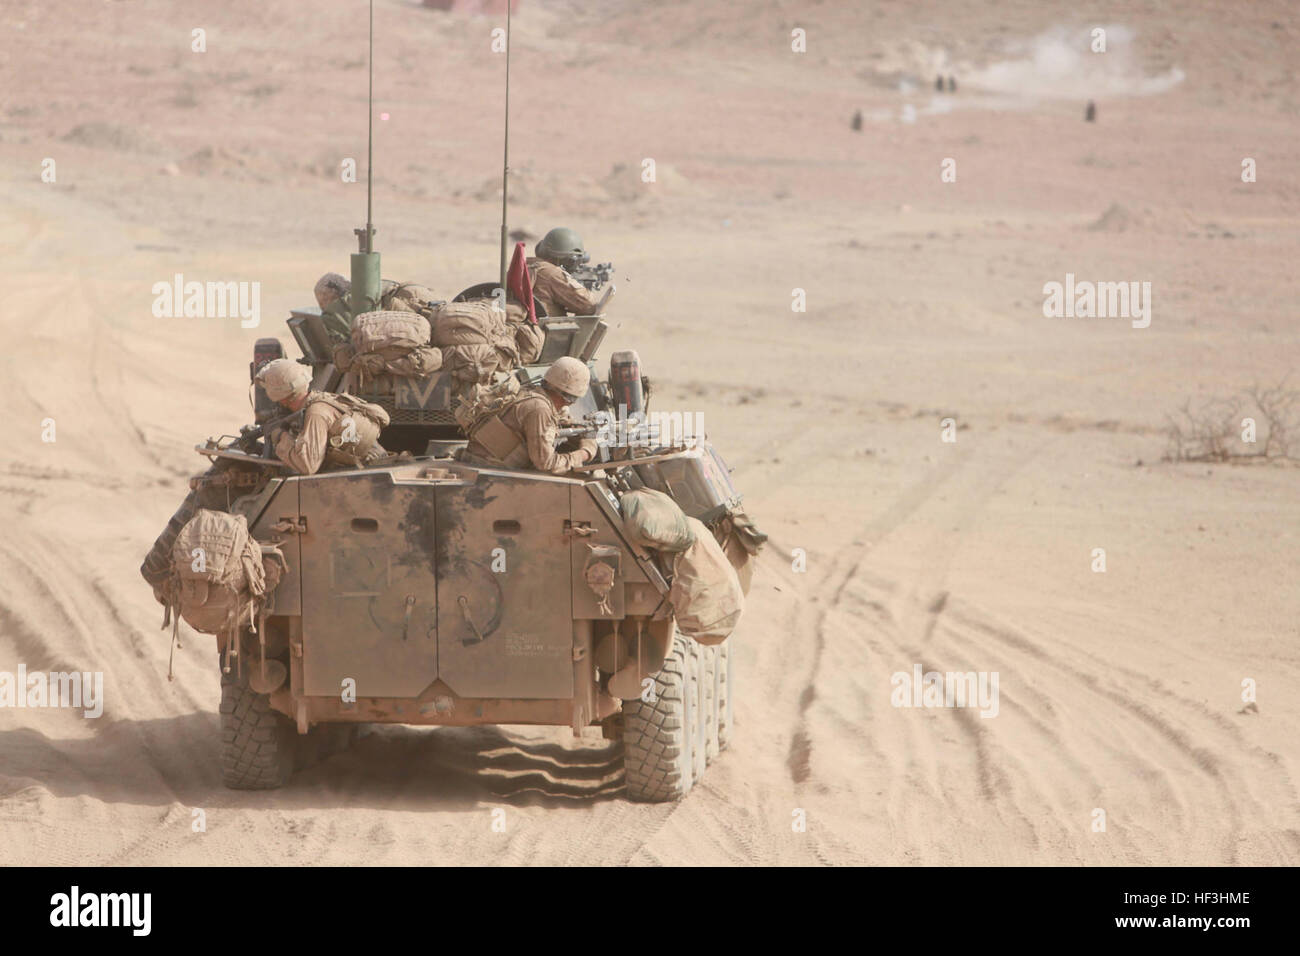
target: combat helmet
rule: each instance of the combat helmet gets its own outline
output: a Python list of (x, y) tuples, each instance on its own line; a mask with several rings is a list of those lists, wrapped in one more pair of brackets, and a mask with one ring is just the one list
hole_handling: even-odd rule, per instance
[(538, 258), (551, 262), (569, 271), (589, 261), (589, 254), (585, 251), (581, 237), (572, 229), (565, 227), (557, 227), (550, 230), (535, 247), (535, 253)]
[(549, 367), (544, 375), (543, 381), (553, 389), (561, 393), (572, 402), (584, 396), (590, 387), (591, 374), (586, 365), (579, 360), (570, 356), (565, 356), (558, 359)]
[(311, 370), (307, 365), (285, 358), (280, 358), (267, 363), (257, 372), (255, 380), (266, 392), (271, 401), (279, 402), (296, 399), (306, 395), (310, 389), (312, 378)]

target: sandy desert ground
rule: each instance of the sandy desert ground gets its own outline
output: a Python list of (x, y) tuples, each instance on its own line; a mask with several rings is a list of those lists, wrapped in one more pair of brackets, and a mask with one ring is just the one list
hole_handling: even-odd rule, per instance
[[(740, 685), (735, 742), (679, 805), (627, 803), (611, 745), (553, 729), (382, 729), (270, 794), (224, 790), (217, 763), (219, 689), (206, 638), (190, 635), (171, 684), (159, 610), (136, 568), (201, 464), (192, 444), (248, 421), (247, 366), (255, 338), (277, 334), (324, 270), (345, 271), (365, 209), (364, 185), (341, 182), (340, 162), (366, 146), (364, 3), (2, 0), (0, 73), (0, 388), (7, 418), (0, 458), (0, 669), (103, 671), (105, 712), (95, 721), (64, 709), (0, 709), (0, 864), (1295, 864), (1300, 862), (1300, 471), (1286, 464), (1166, 463), (1165, 417), (1180, 406), (1283, 381), (1300, 359), (1299, 16), (1292, 2), (785, 2), (524, 0), (514, 24), (511, 228), (577, 227), (597, 260), (614, 259), (621, 284), (606, 349), (637, 347), (656, 385), (658, 408), (700, 410), (769, 542), (734, 649)], [(386, 276), (420, 280), (446, 296), (494, 274), (498, 225), (503, 59), (489, 48), (499, 16), (427, 10), (412, 0), (377, 2), (375, 223)], [(179, 272), (192, 279), (260, 282), (262, 320), (154, 318), (151, 287)], [(890, 675), (913, 668), (999, 673), (999, 713), (891, 707)], [(1066, 277), (1151, 282), (1151, 320), (1043, 317), (1043, 287)], [(936, 71), (957, 78), (954, 94), (933, 92)], [(1089, 50), (1093, 27), (1107, 29), (1107, 52)], [(491, 832), (491, 810), (502, 806), (507, 832)]]

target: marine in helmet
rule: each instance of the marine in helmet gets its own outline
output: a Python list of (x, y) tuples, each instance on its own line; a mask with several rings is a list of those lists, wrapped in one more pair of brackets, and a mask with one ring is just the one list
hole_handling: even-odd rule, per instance
[[(354, 315), (349, 298), (352, 282), (338, 273), (330, 272), (320, 277), (314, 288), (314, 294), (321, 311), (322, 319), (326, 332), (336, 344), (349, 342)], [(381, 283), (381, 302), (378, 308), (420, 312), (424, 315), (424, 307), (432, 303), (432, 293), (423, 286), (410, 283), (400, 284), (392, 280), (384, 279)]]
[(382, 408), (348, 395), (338, 395), (310, 390), (311, 372), (306, 365), (287, 359), (278, 359), (268, 363), (257, 372), (256, 380), (269, 397), (290, 412), (303, 412), (301, 428), (296, 434), (288, 429), (280, 430), (273, 440), (276, 457), (300, 474), (316, 474), (325, 464), (356, 467), (387, 454), (378, 441), (381, 428), (388, 424), (388, 415)]
[(339, 273), (330, 272), (321, 277), (314, 288), (314, 295), (318, 304), (323, 311), (340, 299), (345, 298), (350, 289), (350, 281)]
[(322, 276), (315, 285), (314, 294), (321, 311), (324, 326), (331, 339), (340, 342), (347, 342), (350, 337), (352, 317), (348, 301), (348, 293), (350, 289), (350, 280), (337, 273), (331, 272)]
[(584, 249), (581, 237), (573, 229), (559, 227), (551, 229), (535, 246), (535, 255), (527, 260), (534, 296), (544, 307), (548, 316), (557, 316), (566, 314), (583, 315), (594, 315), (598, 304), (591, 292), (569, 273), (589, 261), (590, 256)]
[(586, 394), (590, 385), (590, 373), (585, 363), (568, 356), (557, 359), (547, 370), (540, 385), (523, 391), (506, 407), (475, 428), (464, 455), (466, 462), (517, 468), (531, 467), (552, 474), (563, 474), (595, 458), (599, 446), (591, 439), (582, 439), (576, 451), (563, 453), (555, 451), (561, 411)]

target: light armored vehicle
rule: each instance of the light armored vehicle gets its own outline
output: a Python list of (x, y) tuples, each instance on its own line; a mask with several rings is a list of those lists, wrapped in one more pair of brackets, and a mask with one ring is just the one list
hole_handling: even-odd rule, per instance
[[(227, 785), (238, 788), (278, 787), (292, 771), (297, 736), (329, 737), (326, 726), (384, 722), (421, 725), (532, 724), (602, 728), (606, 737), (623, 740), (629, 797), (665, 801), (685, 794), (731, 737), (734, 672), (728, 642), (706, 647), (677, 632), (669, 598), (674, 556), (638, 546), (625, 532), (619, 497), (644, 486), (668, 493), (686, 513), (712, 527), (738, 513), (741, 501), (722, 458), (707, 440), (684, 449), (648, 445), (631, 451), (610, 440), (600, 457), (633, 453), (638, 457), (592, 462), (587, 473), (572, 477), (468, 464), (451, 457), (465, 443), (449, 407), (455, 398), (449, 371), (398, 383), (392, 394), (362, 396), (385, 407), (392, 421), (380, 438), (386, 450), (415, 453), (407, 460), (312, 475), (293, 475), (248, 460), (261, 452), (246, 436), (231, 442), (214, 441), (199, 449), (226, 465), (205, 479), (248, 489), (230, 508), (246, 518), (252, 538), (283, 553), (288, 568), (268, 601), (261, 630), (240, 629), (222, 679), (223, 771)], [(576, 420), (606, 414), (614, 440), (627, 420), (644, 419), (644, 391), (635, 353), (615, 353), (610, 381), (600, 381), (591, 352), (605, 325), (598, 317), (541, 318), (546, 342), (538, 361), (512, 373), (532, 383), (561, 354), (581, 357), (593, 371), (591, 388), (570, 414)], [(337, 373), (326, 358), (316, 310), (303, 310), (289, 321), (320, 386), (329, 387)], [(275, 340), (261, 340), (253, 368), (282, 351)]]

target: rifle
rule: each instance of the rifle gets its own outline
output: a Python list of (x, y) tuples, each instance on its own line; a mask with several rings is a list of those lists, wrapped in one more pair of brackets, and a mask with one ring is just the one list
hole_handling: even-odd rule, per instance
[(582, 424), (567, 426), (558, 429), (558, 438), (562, 440), (573, 438), (592, 438), (604, 449), (623, 447), (650, 447), (659, 439), (659, 426), (646, 424), (635, 417), (619, 419), (606, 412), (597, 411), (584, 416)]
[(614, 271), (614, 266), (611, 261), (590, 266), (583, 264), (573, 269), (570, 274), (586, 288), (590, 291), (596, 291), (609, 282)]
[(291, 430), (296, 421), (299, 425), (307, 407), (305, 404), (301, 410), (287, 413), (259, 424), (241, 426), (239, 436), (231, 438), (229, 442), (222, 444), (222, 439), (232, 437), (223, 435), (216, 439), (209, 438), (205, 444), (195, 446), (195, 451), (210, 458), (224, 458), (244, 461), (267, 467), (289, 468), (289, 466), (275, 458), (269, 441), (263, 441), (260, 454), (254, 453), (255, 443), (263, 438), (274, 428), (283, 427)]
[(259, 424), (241, 426), (239, 443), (247, 443), (261, 439), (272, 430), (281, 427), (291, 430), (297, 430), (292, 427), (296, 422), (300, 426), (300, 420), (304, 415), (308, 405), (305, 405), (297, 411), (288, 412)]

